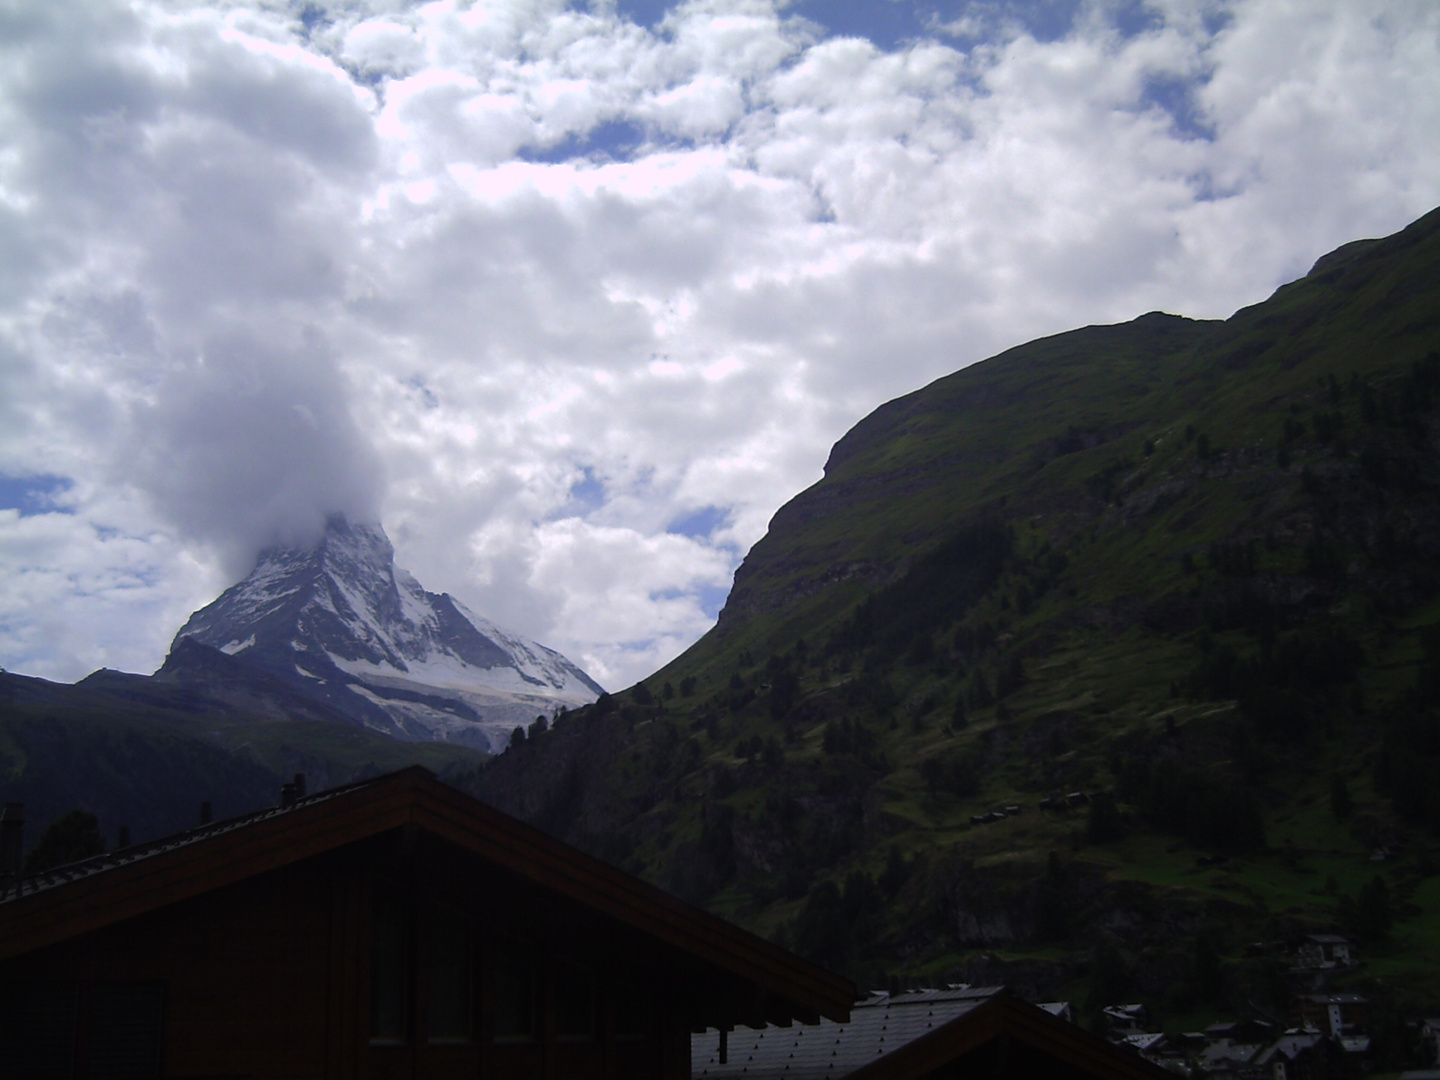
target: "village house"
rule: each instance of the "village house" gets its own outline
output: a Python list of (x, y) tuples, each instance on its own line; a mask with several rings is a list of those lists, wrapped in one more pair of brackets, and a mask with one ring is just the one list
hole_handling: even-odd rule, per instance
[(1297, 958), (1296, 967), (1303, 969), (1322, 969), (1351, 966), (1354, 962), (1352, 944), (1342, 936), (1327, 934), (1312, 934), (1307, 936), (1297, 950)]
[(1194, 1059), (1194, 1074), (1213, 1080), (1251, 1080), (1253, 1074), (1249, 1067), (1251, 1063), (1265, 1048), (1265, 1043), (1228, 1035), (1208, 1038)]
[(1148, 1022), (1147, 1010), (1142, 1003), (1105, 1006), (1102, 1011), (1112, 1039), (1118, 1039), (1131, 1035), (1145, 1032)]
[(1290, 1009), (1291, 1021), (1297, 1026), (1322, 1031), (1338, 1042), (1351, 1042), (1344, 1048), (1351, 1052), (1363, 1052), (1369, 1048), (1366, 1034), (1370, 1021), (1370, 1002), (1362, 996), (1351, 993), (1314, 993), (1297, 996), (1292, 1002)]
[(1431, 1060), (1435, 1065), (1440, 1066), (1440, 1017), (1430, 1017), (1420, 1022), (1420, 1036), (1429, 1049)]
[(1312, 1030), (1289, 1030), (1254, 1059), (1258, 1075), (1265, 1080), (1326, 1080), (1330, 1077), (1345, 1075), (1351, 1071), (1343, 1064), (1342, 1052), (1335, 1041), (1320, 1032)]
[(558, 842), (413, 768), (307, 797), (290, 792), (289, 804), (0, 884), (0, 1060), (7, 1080), (29, 1077), (306, 1077), (681, 1078), (689, 1076), (691, 1030), (847, 1020), (856, 993), (852, 983)]
[[(1316, 1000), (1303, 1005), (1297, 999), (1295, 1015), (1308, 1014), (1312, 1019), (1277, 1034), (1275, 1025), (1259, 1020), (1237, 1021), (1216, 1024), (1185, 1039), (1203, 1040), (1203, 1046), (1189, 1055), (1189, 1075), (1206, 1080), (1323, 1080), (1327, 1078), (1359, 1075), (1365, 1067), (1361, 1059), (1369, 1049), (1369, 1038), (1360, 1027), (1341, 1024), (1334, 1032), (1311, 1021), (1319, 1014), (1313, 1012)], [(1351, 997), (1355, 995), (1307, 995), (1321, 1000), (1328, 1010), (1330, 997)]]

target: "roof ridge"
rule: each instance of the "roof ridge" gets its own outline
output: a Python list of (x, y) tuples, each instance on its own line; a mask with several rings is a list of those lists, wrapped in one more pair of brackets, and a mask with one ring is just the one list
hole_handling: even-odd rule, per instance
[(858, 991), (851, 982), (572, 846), (444, 782), (422, 766), (415, 766), (324, 791), (293, 802), (210, 824), (23, 880), (0, 894), (0, 957), (17, 955), (284, 867), (398, 830), (421, 830), (608, 918), (659, 939), (722, 972), (765, 988), (754, 1004), (733, 1007), (740, 1023), (753, 1018), (847, 1016)]
[(266, 807), (165, 835), (14, 878), (0, 884), (0, 905), (92, 874), (147, 858), (184, 845), (225, 833), (268, 818), (289, 814), (299, 809), (327, 801), (359, 789), (415, 772), (437, 780), (431, 771), (420, 765), (411, 765), (400, 770), (352, 781), (295, 799), (291, 804)]

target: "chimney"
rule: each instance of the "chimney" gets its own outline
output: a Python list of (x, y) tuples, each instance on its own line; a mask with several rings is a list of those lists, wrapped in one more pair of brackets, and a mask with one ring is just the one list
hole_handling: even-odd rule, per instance
[(205, 801), (201, 803), (199, 813), (199, 822), (201, 826), (210, 824), (212, 820), (212, 809), (210, 801)]
[(122, 825), (119, 829), (117, 844), (117, 850), (131, 846), (131, 832), (128, 825)]
[(281, 791), (280, 808), (287, 809), (293, 806), (297, 800), (295, 783), (284, 783)]
[(307, 791), (306, 778), (304, 773), (294, 773), (293, 784), (297, 799), (305, 798)]
[(0, 880), (6, 880), (19, 875), (22, 863), (24, 819), (24, 804), (19, 802), (7, 802), (0, 816)]

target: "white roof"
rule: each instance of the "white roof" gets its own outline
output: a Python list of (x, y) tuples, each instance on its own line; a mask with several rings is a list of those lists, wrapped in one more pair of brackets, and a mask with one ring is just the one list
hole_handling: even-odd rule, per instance
[(879, 991), (854, 1006), (849, 1023), (839, 1024), (825, 1019), (813, 1026), (797, 1025), (791, 1028), (737, 1029), (729, 1033), (727, 1063), (719, 1062), (719, 1031), (712, 1029), (692, 1036), (692, 1078), (772, 1078), (776, 1080), (837, 1080), (979, 1006), (1003, 988), (962, 986), (953, 989), (916, 991), (893, 995)]

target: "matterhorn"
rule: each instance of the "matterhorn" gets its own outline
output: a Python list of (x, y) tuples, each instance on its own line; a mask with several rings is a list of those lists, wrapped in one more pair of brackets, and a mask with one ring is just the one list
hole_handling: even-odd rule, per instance
[(162, 675), (225, 669), (232, 680), (238, 671), (249, 671), (273, 687), (277, 682), (322, 715), (362, 725), (399, 739), (453, 741), (497, 753), (505, 748), (515, 727), (594, 700), (603, 691), (583, 670), (557, 652), (502, 628), (475, 614), (448, 594), (429, 593), (407, 572), (395, 566), (393, 546), (379, 524), (354, 524), (334, 515), (313, 547), (278, 547), (262, 553), (252, 573), (207, 606), (195, 612), (177, 634)]

